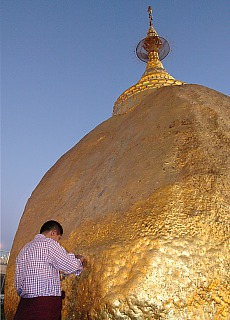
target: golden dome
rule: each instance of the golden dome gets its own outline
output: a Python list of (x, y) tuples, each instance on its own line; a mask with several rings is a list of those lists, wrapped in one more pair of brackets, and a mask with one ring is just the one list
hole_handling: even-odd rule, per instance
[(139, 81), (134, 85), (121, 94), (114, 104), (113, 115), (123, 114), (126, 113), (134, 108), (139, 104), (143, 97), (150, 93), (150, 89), (156, 89), (165, 86), (178, 85), (182, 85), (185, 83), (180, 81), (173, 78), (164, 68), (161, 62), (167, 54), (167, 51), (160, 60), (160, 57), (159, 57), (164, 45), (163, 41), (168, 44), (167, 40), (159, 37), (152, 25), (152, 10), (150, 6), (148, 9), (150, 22), (150, 26), (146, 38), (141, 41), (138, 45), (137, 48), (141, 46), (140, 50), (144, 51), (146, 54), (146, 60), (142, 55), (137, 53), (138, 58), (142, 60), (147, 62), (146, 70)]

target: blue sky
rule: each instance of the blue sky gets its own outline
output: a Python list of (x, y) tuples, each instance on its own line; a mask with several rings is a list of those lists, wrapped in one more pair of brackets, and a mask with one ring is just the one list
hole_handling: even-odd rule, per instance
[(135, 57), (134, 50), (139, 41), (146, 36), (149, 24), (147, 9), (150, 4), (153, 10), (153, 24), (159, 35), (169, 40), (172, 52), (163, 62), (165, 69), (175, 78), (188, 83), (197, 83), (230, 95), (229, 75), (230, 71), (229, 55), (230, 51), (230, 42), (229, 38), (230, 22), (230, 0), (160, 0), (156, 1), (148, 0), (87, 0), (1, 0), (2, 35), (1, 56), (1, 180), (1, 248), (9, 251), (26, 203), (32, 192), (43, 176), (56, 161), (90, 131), (111, 116), (113, 105), (119, 95), (129, 87), (137, 82), (144, 72), (146, 65)]

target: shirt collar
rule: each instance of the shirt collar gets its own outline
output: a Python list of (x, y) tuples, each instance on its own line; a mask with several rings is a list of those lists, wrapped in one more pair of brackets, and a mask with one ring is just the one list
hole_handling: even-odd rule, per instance
[(39, 234), (35, 235), (34, 239), (42, 239), (47, 238), (42, 234)]

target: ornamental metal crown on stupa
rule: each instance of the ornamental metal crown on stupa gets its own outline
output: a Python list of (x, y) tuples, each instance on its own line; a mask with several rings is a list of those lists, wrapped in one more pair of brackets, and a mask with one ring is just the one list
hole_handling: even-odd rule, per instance
[(168, 54), (170, 50), (169, 44), (167, 40), (159, 36), (153, 26), (152, 21), (152, 9), (149, 5), (148, 9), (149, 17), (149, 22), (150, 26), (146, 37), (140, 41), (136, 48), (136, 54), (138, 58), (147, 64), (146, 69), (140, 80), (134, 85), (121, 94), (114, 104), (113, 111), (113, 115), (123, 114), (128, 112), (137, 106), (141, 101), (141, 100), (155, 89), (166, 86), (177, 85), (182, 85), (185, 83), (180, 81), (173, 78), (164, 68), (161, 62)]

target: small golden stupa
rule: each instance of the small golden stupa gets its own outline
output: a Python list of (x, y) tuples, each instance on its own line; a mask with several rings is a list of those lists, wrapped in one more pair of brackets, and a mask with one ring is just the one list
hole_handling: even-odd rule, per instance
[(159, 88), (165, 86), (178, 85), (182, 85), (185, 83), (175, 79), (165, 70), (161, 61), (169, 54), (170, 48), (167, 40), (159, 36), (153, 26), (152, 9), (149, 5), (148, 9), (149, 17), (150, 24), (148, 32), (146, 37), (140, 41), (136, 48), (136, 53), (138, 58), (142, 61), (148, 63), (146, 69), (140, 80), (134, 85), (121, 94), (117, 100), (114, 105), (113, 111), (113, 115), (123, 114), (131, 110), (139, 104), (143, 98), (143, 97), (152, 92), (150, 89), (154, 89)]

